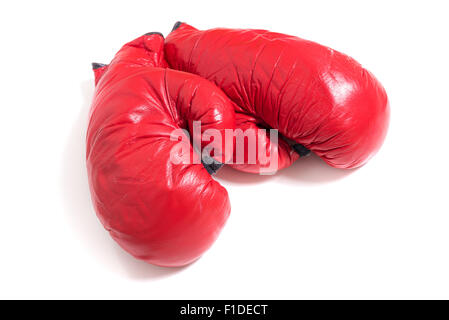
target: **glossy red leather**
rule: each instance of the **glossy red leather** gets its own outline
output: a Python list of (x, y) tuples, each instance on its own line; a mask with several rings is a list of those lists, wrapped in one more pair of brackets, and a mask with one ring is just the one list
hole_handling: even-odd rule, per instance
[[(199, 258), (212, 244), (222, 229), (230, 213), (230, 204), (227, 192), (204, 168), (202, 164), (173, 164), (170, 160), (171, 149), (179, 141), (171, 141), (170, 136), (173, 129), (190, 127), (193, 121), (198, 120), (204, 122), (202, 129), (213, 128), (222, 131), (227, 128), (234, 128), (235, 122), (233, 106), (223, 92), (210, 82), (195, 75), (168, 69), (163, 56), (163, 37), (158, 34), (150, 34), (138, 38), (123, 46), (109, 65), (95, 69), (96, 89), (90, 113), (90, 119), (87, 134), (87, 167), (92, 199), (98, 217), (115, 241), (130, 254), (151, 264), (174, 267), (188, 264)], [(193, 157), (198, 157), (187, 139), (187, 148)], [(233, 155), (223, 155), (227, 160)]]
[[(339, 168), (356, 168), (366, 163), (380, 148), (386, 135), (389, 122), (389, 104), (385, 90), (376, 78), (352, 58), (328, 47), (292, 36), (261, 30), (225, 29), (198, 30), (190, 25), (183, 23), (167, 36), (165, 44), (166, 59), (172, 68), (197, 74), (215, 83), (237, 104), (237, 125), (249, 127), (269, 127), (277, 129), (286, 138), (301, 144), (315, 153), (330, 165)], [(298, 158), (286, 143), (281, 141), (279, 147), (279, 169), (289, 165)], [(259, 172), (259, 165), (234, 165), (238, 169), (250, 172)]]

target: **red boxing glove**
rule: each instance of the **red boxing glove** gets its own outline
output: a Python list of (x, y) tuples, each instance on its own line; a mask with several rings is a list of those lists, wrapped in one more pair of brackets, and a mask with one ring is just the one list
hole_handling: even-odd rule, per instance
[[(219, 29), (200, 31), (185, 23), (177, 23), (165, 42), (165, 52), (167, 61), (172, 68), (197, 74), (213, 82), (222, 89), (236, 105), (236, 125), (244, 129), (257, 127), (278, 129), (280, 134), (278, 153), (279, 162), (278, 169), (288, 166), (301, 155), (305, 155), (310, 149), (330, 165), (339, 168), (356, 168), (366, 163), (379, 149), (386, 135), (389, 121), (389, 104), (385, 90), (372, 74), (350, 57), (322, 45), (295, 37), (263, 30)], [(256, 163), (233, 165), (239, 170), (258, 173), (263, 165)], [(265, 136), (265, 143), (270, 144), (269, 139)]]
[[(202, 132), (213, 127), (221, 133), (227, 128), (234, 129), (235, 121), (233, 106), (223, 92), (210, 82), (195, 75), (167, 69), (163, 54), (163, 36), (156, 33), (149, 33), (123, 46), (109, 65), (94, 64), (96, 90), (90, 113), (90, 120), (87, 133), (87, 167), (92, 198), (97, 215), (114, 240), (132, 255), (149, 263), (162, 266), (180, 266), (188, 264), (199, 258), (215, 241), (230, 213), (230, 203), (226, 190), (215, 181), (202, 165), (198, 155), (194, 152), (189, 139), (178, 141), (173, 139), (173, 131), (182, 128), (192, 128), (193, 121), (202, 121)], [(223, 162), (230, 159), (233, 154), (225, 154), (218, 143), (214, 157)], [(173, 155), (190, 157), (195, 164), (173, 164)], [(206, 165), (208, 171), (213, 171), (213, 167)]]

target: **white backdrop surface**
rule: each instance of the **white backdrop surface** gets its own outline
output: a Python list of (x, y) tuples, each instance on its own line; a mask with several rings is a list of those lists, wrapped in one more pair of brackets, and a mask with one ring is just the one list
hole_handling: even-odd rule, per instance
[[(0, 298), (135, 298), (149, 299), (246, 298), (250, 299), (379, 298), (449, 298), (449, 250), (448, 157), (449, 80), (448, 1), (166, 1), (43, 1), (5, 2), (0, 3), (1, 164), (0, 239)], [(122, 44), (146, 32), (159, 31), (166, 35), (178, 19), (202, 29), (218, 27), (263, 28), (295, 35), (322, 43), (352, 56), (373, 72), (387, 89), (392, 109), (390, 129), (383, 148), (365, 167), (347, 172), (331, 168), (314, 156), (297, 161), (293, 166), (273, 176), (254, 176), (224, 168), (216, 177), (228, 190), (232, 206), (231, 217), (215, 245), (196, 263), (181, 269), (167, 269), (151, 266), (130, 257), (114, 243), (98, 221), (91, 205), (84, 162), (84, 140), (88, 110), (94, 89), (91, 61), (108, 63)]]

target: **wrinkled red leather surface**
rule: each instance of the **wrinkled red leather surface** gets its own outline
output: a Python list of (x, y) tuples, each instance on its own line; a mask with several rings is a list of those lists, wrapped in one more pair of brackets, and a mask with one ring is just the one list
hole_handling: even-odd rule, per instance
[[(330, 165), (339, 168), (354, 168), (365, 164), (379, 149), (385, 137), (389, 121), (389, 104), (385, 90), (372, 74), (351, 58), (330, 48), (295, 37), (263, 30), (217, 29), (202, 31), (184, 23), (167, 36), (165, 50), (167, 61), (172, 68), (197, 74), (216, 83), (237, 105), (237, 126), (253, 127), (258, 126), (275, 128), (285, 137), (310, 149)], [(279, 147), (279, 168), (290, 165), (297, 157), (286, 143), (281, 141)], [(238, 169), (251, 172), (259, 172), (258, 164), (253, 165), (234, 165)]]
[[(210, 176), (201, 164), (172, 164), (169, 158), (171, 148), (179, 142), (170, 140), (171, 131), (178, 128), (189, 128), (195, 119), (203, 122), (202, 129), (213, 128), (221, 131), (235, 126), (233, 106), (221, 90), (211, 83), (195, 75), (168, 69), (163, 56), (163, 38), (157, 34), (143, 36), (123, 46), (109, 65), (96, 69), (96, 93), (91, 107), (87, 138), (87, 167), (92, 199), (98, 216), (104, 226), (119, 245), (135, 257), (160, 266), (181, 266), (195, 261), (214, 242), (230, 214), (230, 203), (226, 190)], [(188, 142), (188, 149), (193, 157), (198, 157)], [(224, 155), (228, 160), (231, 155)]]

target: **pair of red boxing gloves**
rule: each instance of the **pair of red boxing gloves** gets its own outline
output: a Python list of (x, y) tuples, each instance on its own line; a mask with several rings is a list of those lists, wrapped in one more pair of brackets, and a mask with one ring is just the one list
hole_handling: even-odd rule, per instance
[[(148, 33), (124, 45), (108, 65), (94, 64), (96, 91), (91, 108), (87, 137), (87, 167), (92, 198), (97, 215), (114, 240), (134, 257), (159, 266), (183, 266), (196, 260), (210, 247), (221, 231), (230, 213), (230, 203), (227, 192), (211, 175), (225, 162), (239, 170), (253, 173), (274, 172), (290, 165), (301, 156), (313, 151), (328, 164), (338, 168), (356, 168), (366, 163), (379, 149), (386, 135), (389, 119), (389, 104), (385, 90), (375, 77), (352, 58), (322, 45), (295, 37), (263, 30), (223, 29), (200, 30), (179, 21), (165, 40), (161, 33)], [(226, 139), (232, 132), (244, 132), (243, 156), (237, 159), (236, 136)], [(268, 161), (248, 156), (255, 150), (269, 156)]]

